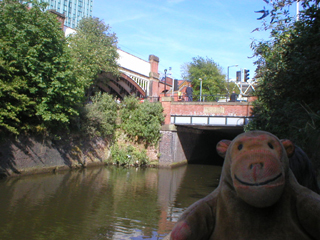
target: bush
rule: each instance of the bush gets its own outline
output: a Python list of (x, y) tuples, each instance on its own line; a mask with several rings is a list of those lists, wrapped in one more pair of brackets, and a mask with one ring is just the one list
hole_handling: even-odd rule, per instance
[(122, 145), (114, 144), (112, 148), (111, 149), (112, 163), (123, 166), (138, 166), (145, 165), (149, 162), (148, 158), (146, 154), (146, 150), (144, 148), (141, 152), (141, 150), (137, 149), (131, 145)]
[(160, 131), (161, 125), (164, 120), (162, 104), (158, 103), (151, 103), (147, 101), (139, 104), (139, 100), (132, 97), (128, 97), (124, 99), (120, 113), (121, 121), (121, 127), (128, 135), (131, 139), (136, 141), (145, 143), (147, 145), (153, 145), (157, 144), (161, 136)]
[(106, 137), (110, 135), (113, 135), (116, 128), (117, 110), (117, 104), (112, 97), (112, 96), (106, 93), (102, 94), (98, 93), (92, 98), (90, 103), (86, 104), (81, 113), (81, 124), (82, 124), (81, 128), (83, 132), (87, 133), (91, 136), (97, 136)]

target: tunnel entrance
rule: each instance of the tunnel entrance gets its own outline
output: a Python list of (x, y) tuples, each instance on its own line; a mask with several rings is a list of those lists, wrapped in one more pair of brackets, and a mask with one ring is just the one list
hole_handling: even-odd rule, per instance
[(244, 132), (243, 126), (227, 127), (205, 127), (192, 125), (192, 126), (181, 126), (177, 126), (177, 134), (186, 157), (189, 164), (196, 164), (213, 165), (222, 166), (223, 162), (223, 158), (218, 155), (216, 151), (216, 145), (220, 140), (225, 139), (231, 140), (235, 138), (239, 134)]

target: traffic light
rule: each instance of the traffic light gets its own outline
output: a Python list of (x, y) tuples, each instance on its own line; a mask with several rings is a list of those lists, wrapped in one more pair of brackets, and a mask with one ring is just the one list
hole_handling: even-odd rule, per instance
[(237, 82), (241, 82), (241, 71), (237, 71), (236, 74), (236, 80)]
[(246, 83), (249, 79), (249, 71), (251, 70), (244, 69), (244, 80)]

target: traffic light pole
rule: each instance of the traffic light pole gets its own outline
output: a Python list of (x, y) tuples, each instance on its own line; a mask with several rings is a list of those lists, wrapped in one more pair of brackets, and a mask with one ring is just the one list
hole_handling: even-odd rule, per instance
[(246, 69), (244, 69), (243, 73), (244, 71), (244, 82), (248, 82), (249, 78), (249, 74), (250, 70)]

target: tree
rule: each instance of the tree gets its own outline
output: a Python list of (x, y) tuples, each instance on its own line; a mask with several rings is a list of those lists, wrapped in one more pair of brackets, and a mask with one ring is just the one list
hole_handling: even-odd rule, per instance
[[(272, 132), (281, 138), (290, 138), (310, 153), (311, 149), (319, 134), (320, 124), (320, 104), (317, 100), (320, 94), (318, 81), (320, 72), (320, 11), (317, 7), (319, 1), (300, 1), (305, 10), (300, 13), (300, 18), (298, 22), (286, 12), (280, 14), (284, 7), (283, 5), (284, 1), (275, 1), (273, 7), (271, 18), (273, 22), (269, 26), (271, 29), (271, 40), (252, 43), (253, 48), (255, 55), (259, 58), (256, 62), (257, 67), (256, 72), (256, 76), (259, 80), (259, 86), (256, 92), (258, 99), (255, 103), (253, 113), (255, 117), (248, 127), (250, 129), (262, 129)], [(291, 4), (295, 1), (285, 1), (286, 4)]]
[(202, 78), (202, 94), (203, 96), (207, 95), (206, 100), (215, 100), (218, 94), (226, 94), (226, 85), (225, 76), (222, 72), (221, 67), (211, 59), (207, 57), (205, 60), (203, 57), (194, 57), (191, 62), (184, 65), (183, 68), (183, 74), (184, 78), (190, 80), (192, 84), (194, 91), (194, 96), (200, 96), (200, 83), (199, 79)]
[(97, 18), (83, 18), (79, 23), (76, 29), (76, 33), (69, 36), (68, 40), (74, 62), (75, 71), (77, 79), (82, 82), (88, 92), (88, 97), (92, 96), (93, 87), (97, 86), (97, 77), (102, 71), (113, 74), (115, 76), (119, 75), (117, 60), (118, 56), (116, 43), (118, 42), (115, 34), (109, 32), (110, 28)]
[(76, 110), (77, 105), (80, 101), (78, 96), (82, 96), (81, 87), (73, 76), (68, 49), (60, 23), (57, 20), (55, 15), (49, 12), (44, 12), (46, 4), (35, 1), (28, 1), (33, 5), (30, 9), (28, 3), (22, 3), (16, 0), (4, 0), (0, 2), (0, 126), (2, 130), (8, 130), (18, 135), (23, 130), (27, 130), (34, 127), (57, 129), (67, 127), (70, 118), (78, 114)]

